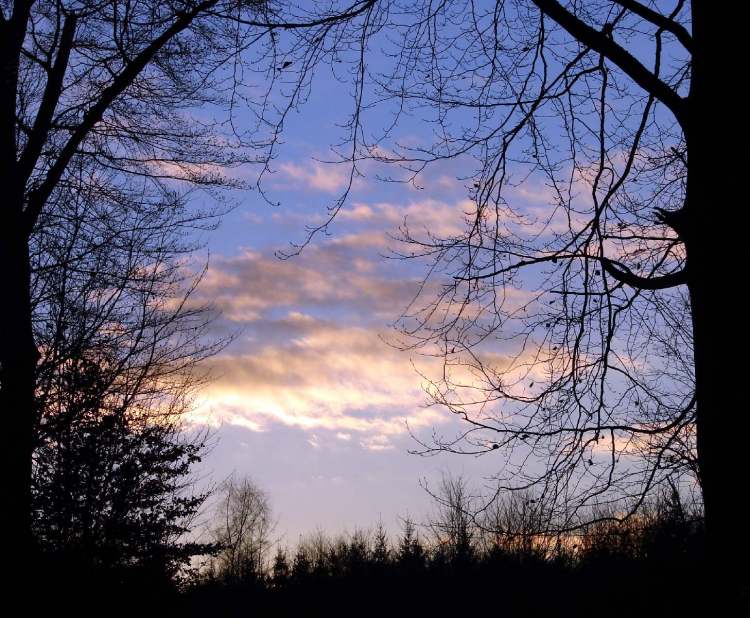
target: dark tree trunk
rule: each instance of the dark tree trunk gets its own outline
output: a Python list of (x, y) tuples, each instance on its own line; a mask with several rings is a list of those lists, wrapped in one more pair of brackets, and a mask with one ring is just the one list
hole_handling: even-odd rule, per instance
[(0, 21), (0, 192), (0, 265), (3, 285), (0, 300), (0, 412), (3, 431), (2, 457), (4, 488), (2, 514), (4, 531), (11, 544), (19, 550), (9, 552), (11, 571), (20, 574), (31, 553), (32, 544), (31, 525), (31, 474), (34, 424), (36, 364), (38, 357), (32, 330), (28, 227), (23, 211), (24, 197), (24, 183), (17, 175), (16, 98), (20, 55), (31, 3), (14, 3), (12, 19)]
[(3, 266), (3, 297), (0, 301), (0, 327), (2, 331), (2, 343), (0, 347), (0, 408), (5, 437), (3, 448), (3, 472), (6, 480), (3, 512), (4, 528), (16, 543), (27, 551), (31, 548), (31, 476), (34, 426), (35, 420), (35, 376), (38, 354), (32, 331), (29, 258), (27, 236), (22, 228), (18, 217), (9, 216), (6, 211), (0, 236), (0, 262)]
[(693, 55), (687, 136), (689, 159), (689, 172), (683, 236), (687, 252), (688, 282), (692, 310), (697, 416), (696, 426), (699, 473), (704, 502), (709, 573), (719, 584), (720, 597), (714, 597), (717, 602), (735, 603), (745, 567), (748, 531), (745, 510), (740, 504), (746, 497), (742, 485), (746, 483), (747, 461), (742, 455), (747, 438), (745, 414), (735, 395), (741, 391), (727, 350), (742, 327), (741, 289), (746, 281), (728, 276), (734, 262), (730, 256), (737, 249), (736, 242), (747, 230), (736, 230), (737, 215), (734, 211), (741, 199), (736, 190), (741, 186), (739, 174), (739, 148), (727, 148), (727, 143), (740, 138), (732, 135), (731, 119), (726, 98), (739, 94), (724, 78), (722, 68), (726, 69), (732, 53), (727, 47), (730, 36), (727, 13), (698, 0), (692, 3), (695, 50)]

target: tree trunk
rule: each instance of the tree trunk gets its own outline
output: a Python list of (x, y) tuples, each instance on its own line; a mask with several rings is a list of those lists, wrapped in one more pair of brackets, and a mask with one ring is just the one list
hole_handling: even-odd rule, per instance
[[(727, 141), (732, 138), (731, 115), (727, 115), (727, 96), (733, 96), (733, 88), (723, 79), (722, 70), (730, 62), (731, 52), (726, 45), (731, 36), (728, 31), (727, 14), (701, 0), (692, 2), (694, 49), (689, 100), (689, 115), (686, 133), (689, 161), (684, 237), (687, 254), (688, 279), (693, 323), (697, 420), (696, 424), (699, 473), (703, 496), (706, 528), (708, 573), (719, 585), (712, 596), (720, 605), (737, 603), (744, 573), (740, 564), (747, 558), (747, 531), (742, 500), (746, 498), (742, 485), (746, 483), (747, 462), (741, 456), (748, 433), (746, 417), (729, 393), (740, 393), (742, 385), (735, 382), (736, 371), (726, 351), (742, 328), (739, 286), (746, 281), (727, 276), (734, 263), (730, 255), (744, 230), (732, 229), (738, 219), (734, 210), (741, 199), (736, 190), (740, 185), (738, 147), (727, 150)], [(734, 564), (729, 555), (740, 561)]]
[(31, 548), (31, 481), (33, 438), (35, 418), (35, 376), (38, 354), (32, 331), (30, 291), (30, 272), (27, 236), (21, 228), (18, 217), (6, 216), (0, 234), (0, 262), (3, 266), (4, 274), (3, 298), (0, 302), (0, 322), (2, 331), (2, 343), (0, 347), (0, 410), (6, 439), (2, 449), (3, 457), (3, 471), (6, 481), (3, 512), (4, 528), (22, 550), (28, 552)]
[(4, 440), (1, 448), (4, 486), (2, 513), (3, 529), (11, 547), (8, 557), (11, 567), (10, 592), (18, 594), (16, 584), (30, 578), (27, 566), (32, 554), (31, 513), (31, 478), (35, 408), (35, 385), (38, 354), (33, 338), (30, 293), (30, 269), (27, 227), (24, 222), (23, 205), (24, 184), (17, 174), (16, 110), (19, 63), (31, 3), (14, 3), (12, 18), (0, 20), (0, 192), (0, 264), (3, 286), (0, 301), (0, 408)]

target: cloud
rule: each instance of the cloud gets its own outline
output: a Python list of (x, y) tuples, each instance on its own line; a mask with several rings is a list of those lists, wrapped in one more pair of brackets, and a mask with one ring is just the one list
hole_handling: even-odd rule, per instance
[(384, 201), (370, 203), (356, 202), (350, 207), (342, 209), (338, 216), (345, 221), (353, 221), (380, 230), (383, 237), (387, 238), (386, 232), (392, 232), (405, 223), (411, 228), (424, 229), (439, 237), (448, 237), (462, 232), (466, 226), (465, 221), (468, 213), (473, 212), (474, 206), (471, 200), (465, 199), (448, 202), (430, 198), (411, 200), (402, 204)]
[(388, 437), (407, 432), (406, 418), (412, 427), (426, 427), (437, 423), (442, 415), (438, 411), (423, 407), (425, 395), (418, 375), (411, 366), (408, 356), (384, 343), (376, 330), (356, 327), (345, 327), (306, 316), (297, 316), (290, 319), (305, 323), (285, 345), (266, 345), (246, 353), (224, 354), (211, 360), (207, 369), (216, 377), (204, 390), (191, 419), (195, 422), (215, 425), (227, 423), (243, 426), (256, 431), (264, 431), (278, 424), (306, 429), (335, 431), (338, 439), (348, 442), (354, 434), (363, 435), (359, 443), (370, 451), (389, 448)]
[[(422, 225), (440, 236), (460, 233), (470, 202), (421, 199), (399, 204), (386, 201), (356, 203), (341, 212), (342, 233), (307, 247), (299, 257), (279, 261), (270, 249), (242, 249), (235, 255), (214, 257), (196, 294), (196, 302), (209, 301), (224, 314), (219, 327), (242, 329), (233, 346), (208, 362), (208, 369), (215, 378), (204, 390), (191, 419), (197, 424), (241, 426), (255, 432), (265, 432), (281, 426), (309, 432), (311, 444), (330, 446), (320, 437), (330, 434), (332, 442), (377, 453), (393, 448), (395, 437), (407, 434), (406, 420), (413, 430), (426, 429), (449, 420), (442, 409), (425, 407), (424, 380), (411, 364), (410, 354), (386, 345), (387, 325), (398, 318), (420, 289), (421, 277), (410, 267), (381, 257), (391, 241), (387, 235), (406, 220), (411, 228)], [(426, 375), (440, 375), (439, 359), (419, 358), (419, 369)], [(431, 298), (435, 283), (421, 289), (425, 299)], [(299, 167), (290, 167), (288, 171), (308, 180)]]
[(361, 446), (367, 450), (376, 451), (392, 450), (395, 446), (389, 440), (388, 436), (380, 435), (376, 435), (374, 436), (368, 436), (359, 441)]
[(222, 312), (226, 319), (236, 322), (251, 322), (261, 319), (266, 313), (275, 309), (297, 310), (315, 308), (319, 310), (358, 311), (361, 318), (370, 319), (377, 317), (383, 322), (395, 318), (411, 299), (417, 288), (419, 280), (392, 272), (383, 262), (362, 250), (381, 241), (368, 233), (343, 236), (322, 246), (310, 246), (302, 256), (283, 261), (270, 254), (247, 250), (233, 257), (214, 259), (201, 284), (196, 298), (210, 301)]
[(293, 182), (297, 186), (327, 193), (336, 193), (343, 190), (347, 186), (349, 179), (350, 169), (344, 165), (313, 161), (300, 165), (292, 162), (282, 163), (279, 167), (279, 172), (285, 179)]

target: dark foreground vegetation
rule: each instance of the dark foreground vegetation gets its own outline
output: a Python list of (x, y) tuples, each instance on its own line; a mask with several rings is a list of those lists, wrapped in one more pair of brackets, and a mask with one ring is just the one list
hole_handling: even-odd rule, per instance
[(593, 616), (693, 616), (701, 601), (698, 585), (701, 560), (702, 521), (690, 518), (678, 503), (663, 503), (641, 522), (595, 524), (578, 535), (552, 538), (528, 538), (497, 535), (468, 526), (429, 526), (425, 542), (408, 521), (397, 543), (389, 544), (380, 529), (371, 534), (355, 533), (346, 538), (331, 539), (319, 534), (303, 541), (294, 552), (278, 551), (268, 574), (258, 574), (251, 569), (239, 578), (212, 576), (201, 579), (183, 595), (191, 615), (321, 615), (354, 616), (364, 614), (393, 615)]
[[(253, 551), (233, 563), (215, 559), (222, 549), (215, 546), (213, 556), (177, 574), (158, 570), (155, 562), (95, 568), (84, 563), (72, 564), (71, 556), (47, 558), (46, 569), (55, 585), (50, 588), (56, 609), (68, 604), (84, 614), (122, 613), (147, 615), (222, 616), (492, 615), (497, 616), (677, 616), (710, 615), (713, 603), (703, 591), (703, 520), (687, 509), (675, 495), (652, 504), (640, 518), (621, 522), (603, 520), (574, 533), (550, 536), (493, 533), (452, 507), (442, 507), (434, 522), (418, 526), (407, 519), (398, 538), (390, 540), (381, 526), (370, 532), (359, 531), (333, 539), (320, 532), (302, 539), (292, 551), (279, 547), (269, 559), (261, 562)], [(735, 568), (745, 569), (741, 559)]]

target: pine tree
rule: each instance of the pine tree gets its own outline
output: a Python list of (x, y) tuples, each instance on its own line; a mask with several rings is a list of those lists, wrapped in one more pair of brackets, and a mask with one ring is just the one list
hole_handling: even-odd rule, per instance
[(202, 544), (182, 541), (206, 495), (191, 492), (189, 475), (193, 465), (200, 461), (204, 443), (187, 439), (174, 419), (157, 422), (139, 415), (136, 410), (122, 411), (109, 409), (94, 393), (100, 393), (100, 364), (81, 362), (70, 370), (67, 403), (56, 415), (49, 415), (35, 453), (33, 496), (34, 531), (39, 543), (49, 552), (61, 553), (101, 570), (120, 573), (142, 571), (167, 579), (174, 577), (193, 555), (210, 552), (212, 547)]
[(290, 569), (286, 553), (282, 548), (278, 548), (274, 558), (272, 569), (272, 578), (271, 580), (274, 587), (279, 588), (285, 586), (288, 581), (290, 574)]

